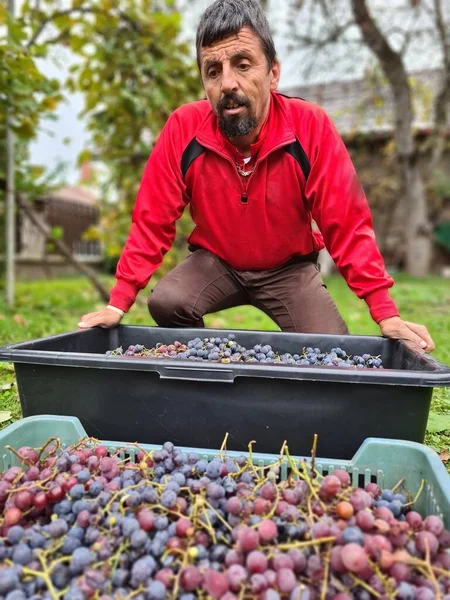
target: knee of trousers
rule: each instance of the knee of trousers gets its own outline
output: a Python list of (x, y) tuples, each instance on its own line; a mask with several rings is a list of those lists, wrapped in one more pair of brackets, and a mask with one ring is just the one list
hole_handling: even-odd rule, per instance
[(199, 319), (193, 315), (184, 301), (182, 292), (178, 289), (173, 291), (169, 290), (160, 291), (157, 286), (148, 300), (148, 308), (152, 317), (158, 325), (167, 327), (174, 326), (178, 326), (186, 320), (191, 320), (194, 322)]

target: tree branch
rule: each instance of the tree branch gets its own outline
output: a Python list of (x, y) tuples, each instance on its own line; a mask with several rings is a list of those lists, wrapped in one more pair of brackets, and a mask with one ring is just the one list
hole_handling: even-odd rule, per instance
[[(76, 13), (85, 14), (106, 14), (105, 10), (94, 8), (96, 7), (80, 7), (57, 11), (44, 19), (43, 19), (38, 28), (31, 38), (27, 43), (25, 47), (28, 49), (35, 44), (39, 36), (44, 30), (48, 24), (49, 24), (59, 17), (66, 16)], [(138, 24), (125, 13), (119, 9), (118, 15), (121, 19), (129, 24), (136, 33), (140, 33), (140, 28)]]
[(299, 35), (295, 35), (294, 39), (298, 42), (302, 42), (305, 46), (313, 46), (318, 49), (325, 47), (330, 43), (337, 42), (343, 33), (352, 26), (355, 25), (355, 21), (351, 20), (344, 24), (333, 29), (328, 36), (322, 39), (316, 39), (312, 37)]
[(445, 145), (445, 133), (448, 126), (448, 112), (450, 100), (450, 41), (447, 32), (443, 14), (441, 0), (434, 0), (436, 26), (438, 31), (443, 53), (444, 71), (441, 87), (436, 96), (434, 105), (435, 127), (433, 135), (432, 151), (429, 168), (430, 175), (438, 164), (443, 154)]
[(368, 47), (377, 57), (385, 75), (389, 81), (393, 92), (395, 109), (397, 150), (398, 155), (407, 159), (414, 155), (414, 140), (412, 134), (413, 113), (411, 91), (406, 71), (400, 55), (391, 48), (369, 11), (365, 0), (351, 0), (352, 8), (356, 23), (359, 27), (363, 38)]

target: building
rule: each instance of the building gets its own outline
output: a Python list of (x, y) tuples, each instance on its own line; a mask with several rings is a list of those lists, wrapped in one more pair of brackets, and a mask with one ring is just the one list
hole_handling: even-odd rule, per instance
[[(103, 259), (102, 247), (99, 240), (85, 239), (84, 236), (88, 229), (98, 223), (99, 219), (98, 199), (91, 191), (84, 187), (72, 186), (65, 186), (33, 202), (33, 208), (39, 218), (70, 250), (74, 258), (81, 262), (93, 265), (101, 263)], [(53, 245), (25, 213), (21, 210), (17, 231), (17, 243), (16, 260), (17, 278), (24, 279), (76, 274), (78, 270)]]

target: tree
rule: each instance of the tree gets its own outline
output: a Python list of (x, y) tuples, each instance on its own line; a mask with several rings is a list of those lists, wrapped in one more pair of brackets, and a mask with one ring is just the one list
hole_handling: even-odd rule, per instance
[[(72, 8), (66, 11), (57, 11), (47, 15), (46, 19), (58, 28), (57, 37), (60, 43), (67, 44), (78, 59), (67, 82), (69, 89), (83, 92), (85, 99), (84, 117), (91, 135), (91, 146), (80, 157), (81, 161), (92, 160), (101, 162), (107, 174), (103, 179), (104, 213), (102, 225), (106, 250), (115, 263), (125, 241), (129, 228), (131, 214), (142, 173), (153, 144), (170, 113), (181, 104), (199, 97), (200, 84), (189, 45), (179, 40), (181, 17), (171, 0), (160, 1), (152, 0), (91, 0), (83, 2), (74, 0)], [(187, 215), (180, 224), (181, 238), (186, 238)], [(39, 27), (34, 36), (40, 35)], [(182, 245), (179, 239), (175, 247)]]
[[(52, 117), (56, 108), (62, 97), (58, 82), (53, 79), (46, 78), (37, 67), (35, 57), (24, 45), (26, 34), (18, 22), (10, 23), (10, 34), (8, 38), (6, 27), (0, 27), (0, 104), (0, 156), (6, 157), (6, 113), (10, 111), (12, 127), (16, 140), (16, 189), (19, 194), (37, 196), (50, 185), (53, 179), (53, 172), (44, 177), (44, 169), (37, 165), (29, 165), (28, 143), (36, 136), (41, 121)], [(0, 164), (0, 214), (3, 210), (5, 197), (6, 175), (5, 171), (6, 161), (2, 160)], [(0, 25), (6, 25), (7, 17), (5, 6), (0, 6)], [(4, 235), (0, 235), (0, 239), (4, 240)]]
[[(200, 90), (194, 62), (188, 45), (178, 40), (181, 18), (172, 0), (72, 0), (63, 7), (51, 1), (29, 0), (23, 3), (15, 24), (17, 33), (16, 52), (32, 70), (32, 78), (20, 64), (14, 71), (21, 72), (26, 84), (20, 91), (24, 97), (9, 96), (8, 100), (28, 132), (25, 143), (35, 135), (42, 110), (30, 105), (30, 86), (34, 84), (39, 91), (43, 85), (47, 94), (43, 100), (46, 108), (62, 96), (56, 82), (47, 82), (37, 69), (34, 60), (36, 56), (47, 57), (52, 49), (61, 45), (69, 48), (76, 57), (76, 64), (71, 67), (64, 91), (82, 90), (86, 98), (84, 114), (91, 136), (91, 146), (80, 156), (80, 161), (95, 160), (102, 163), (104, 208), (103, 228), (107, 250), (117, 259), (129, 228), (130, 216), (141, 175), (153, 144), (170, 112), (181, 103), (198, 98)], [(46, 85), (55, 91), (55, 98), (49, 94)], [(29, 194), (34, 199), (38, 194)]]
[[(403, 192), (403, 207), (402, 214), (406, 223), (404, 245), (406, 249), (406, 266), (409, 273), (421, 276), (428, 272), (431, 260), (432, 242), (423, 174), (418, 167), (419, 148), (413, 129), (414, 111), (411, 79), (408, 73), (408, 52), (413, 45), (423, 44), (423, 52), (428, 51), (441, 59), (437, 63), (443, 70), (442, 86), (434, 101), (434, 124), (431, 138), (434, 148), (429, 154), (428, 172), (438, 161), (444, 146), (444, 132), (447, 122), (450, 88), (450, 43), (448, 23), (445, 18), (442, 0), (411, 0), (409, 5), (405, 2), (387, 3), (376, 13), (369, 8), (368, 0), (312, 0), (303, 9), (303, 26), (294, 37), (295, 43), (312, 52), (305, 62), (305, 75), (311, 74), (318, 55), (328, 52), (331, 62), (331, 70), (340, 61), (340, 74), (346, 74), (365, 63), (360, 60), (362, 48), (368, 49), (376, 59), (391, 89), (394, 107), (394, 123), (396, 152)], [(306, 10), (310, 12), (307, 20), (304, 15)]]

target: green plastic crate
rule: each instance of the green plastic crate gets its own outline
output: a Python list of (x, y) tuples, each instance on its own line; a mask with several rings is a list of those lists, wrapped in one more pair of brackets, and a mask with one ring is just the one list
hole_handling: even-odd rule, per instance
[(58, 437), (64, 446), (69, 446), (76, 443), (79, 439), (85, 437), (86, 433), (78, 418), (47, 415), (38, 415), (40, 416), (27, 417), (15, 422), (4, 429), (0, 431), (0, 471), (5, 471), (11, 466), (19, 464), (17, 457), (10, 451), (4, 448), (9, 445), (16, 450), (23, 446), (29, 446), (36, 448), (43, 446), (44, 443), (52, 437)]
[[(450, 529), (450, 477), (436, 453), (422, 444), (407, 441), (376, 438), (367, 438), (351, 460), (325, 459), (320, 457), (316, 459), (316, 469), (323, 475), (331, 473), (336, 469), (344, 469), (352, 475), (352, 485), (362, 487), (373, 481), (383, 488), (391, 488), (404, 478), (404, 483), (397, 489), (409, 491), (415, 496), (424, 480), (423, 489), (416, 504), (416, 509), (423, 514), (437, 514), (444, 520), (446, 527)], [(17, 457), (3, 446), (9, 445), (16, 449), (24, 445), (39, 447), (52, 436), (58, 436), (64, 446), (71, 445), (87, 435), (78, 418), (58, 416), (40, 415), (25, 418), (11, 425), (0, 432), (0, 470), (4, 470), (17, 463)], [(117, 452), (120, 448), (122, 458), (128, 458), (132, 461), (136, 461), (137, 447), (118, 442), (105, 440), (101, 442), (108, 447), (111, 452)], [(278, 460), (278, 456), (253, 452), (253, 461), (256, 467), (262, 467)], [(218, 450), (184, 447), (182, 451), (198, 453), (202, 458), (211, 459), (218, 454)], [(146, 451), (161, 449), (161, 445), (142, 444), (138, 446)], [(287, 460), (281, 466), (281, 478), (286, 479), (289, 473)], [(245, 455), (245, 453), (230, 451), (226, 455), (233, 457)], [(303, 460), (303, 457), (292, 457), (296, 460)]]

